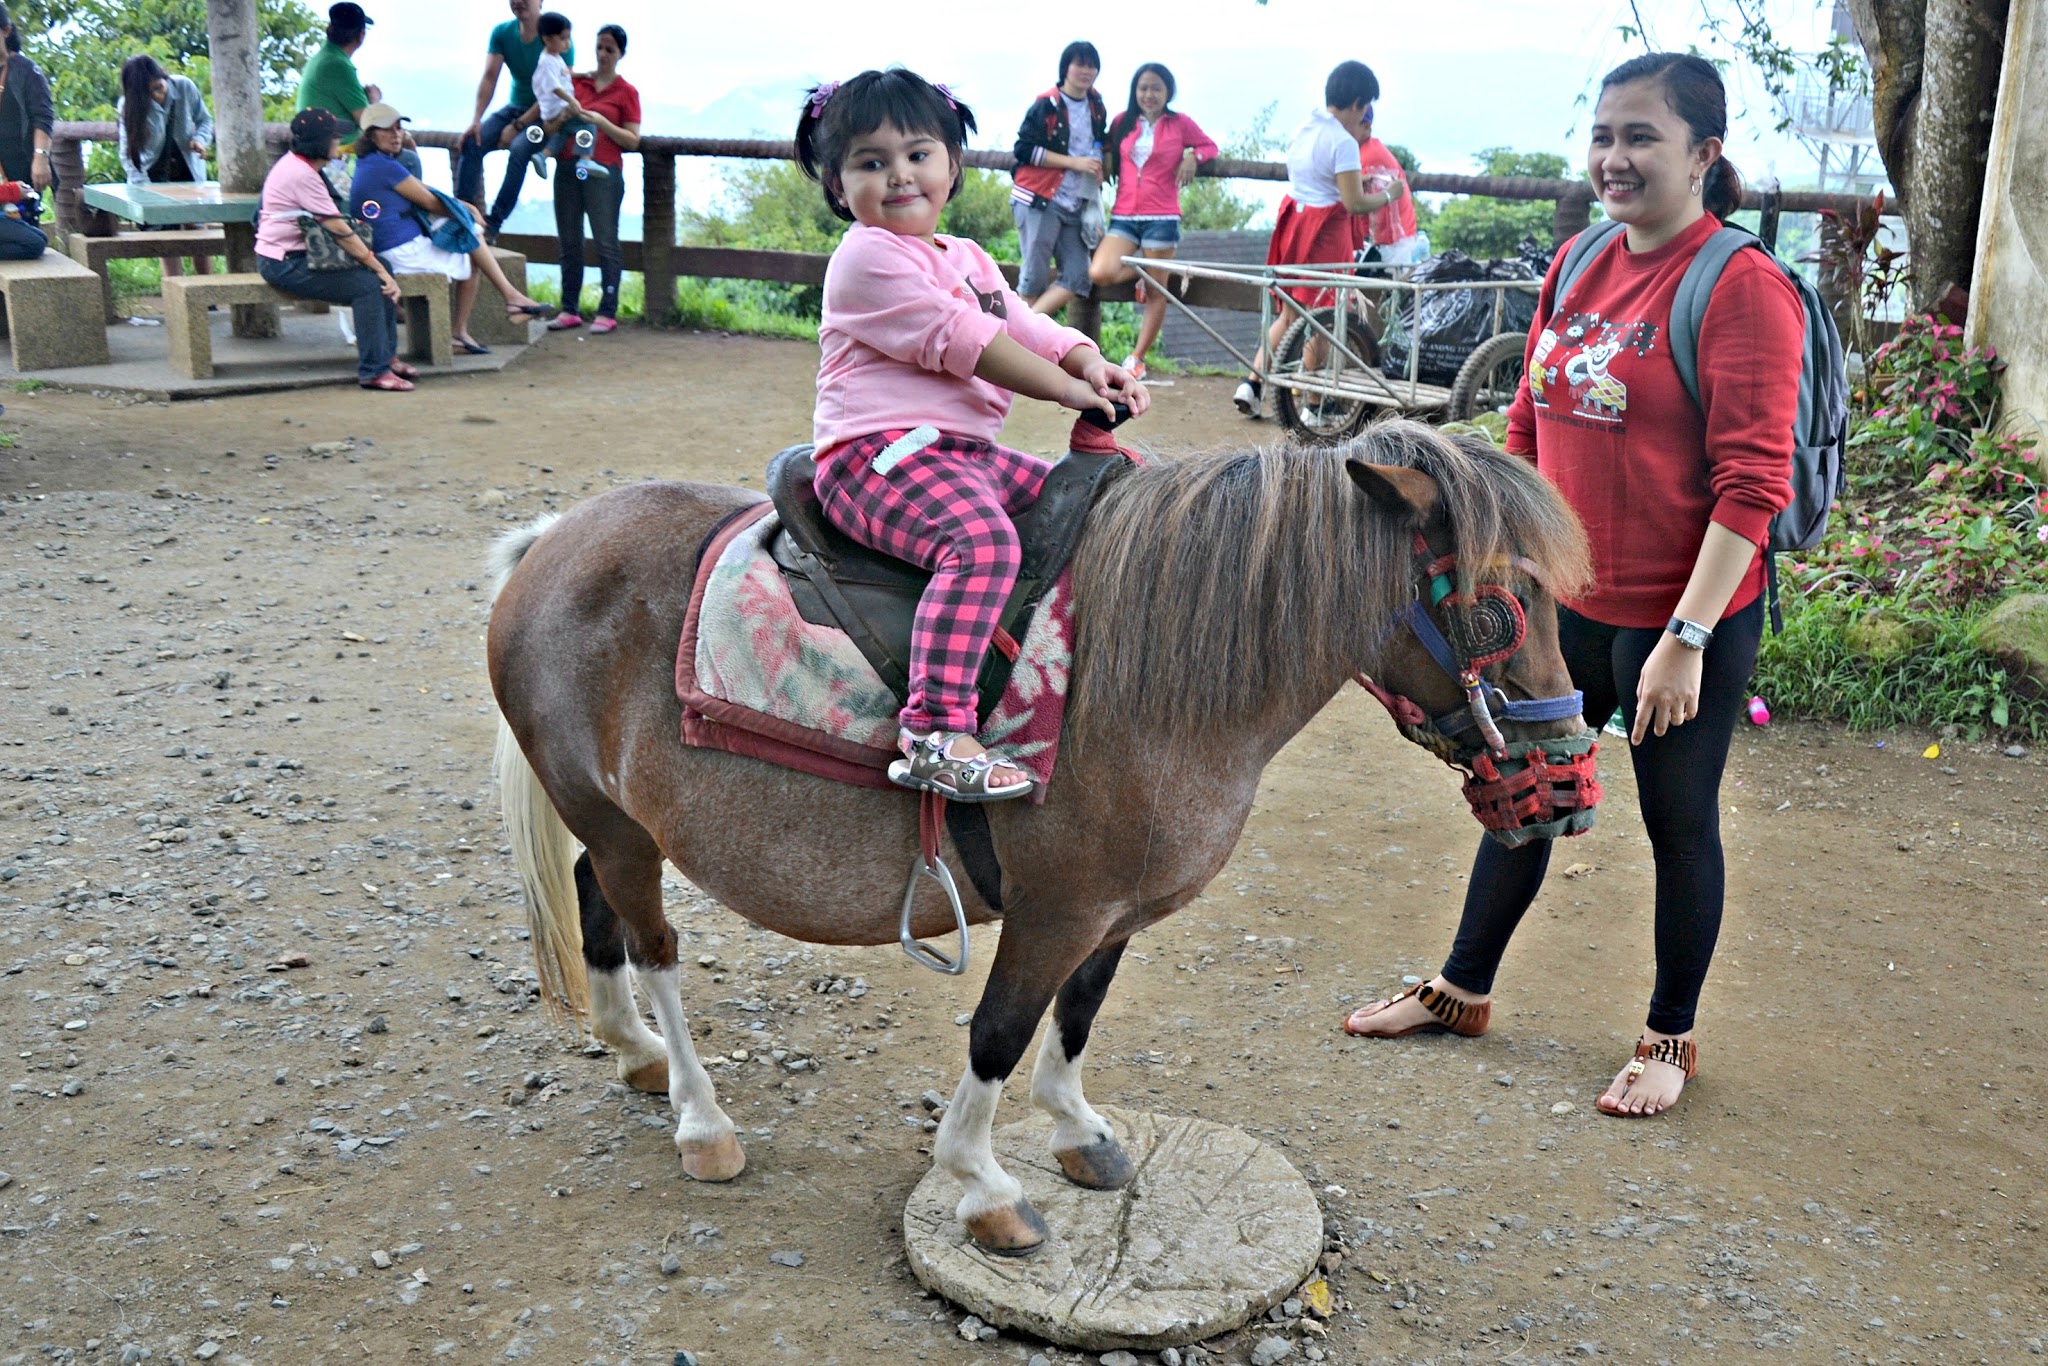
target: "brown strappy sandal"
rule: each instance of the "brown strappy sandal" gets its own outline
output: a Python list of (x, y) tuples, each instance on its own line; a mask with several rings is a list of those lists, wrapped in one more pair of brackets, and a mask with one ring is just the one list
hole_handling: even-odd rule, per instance
[[(1482, 1036), (1490, 1028), (1491, 1001), (1468, 1003), (1424, 982), (1410, 987), (1392, 998), (1363, 1007), (1349, 1015), (1344, 1023), (1345, 1033), (1360, 1037), (1399, 1038), (1422, 1032), (1447, 1032), (1468, 1037)], [(1412, 996), (1434, 1016), (1436, 1020), (1411, 1026), (1402, 1030), (1384, 1033), (1356, 1027)]]
[(1626, 1069), (1622, 1092), (1612, 1098), (1604, 1090), (1596, 1101), (1596, 1106), (1602, 1113), (1617, 1117), (1646, 1118), (1669, 1111), (1669, 1105), (1659, 1110), (1638, 1112), (1618, 1108), (1620, 1098), (1626, 1095), (1629, 1088), (1642, 1077), (1649, 1061), (1663, 1062), (1679, 1069), (1688, 1085), (1698, 1075), (1697, 1042), (1692, 1039), (1663, 1039), (1654, 1044), (1639, 1038), (1631, 1060)]

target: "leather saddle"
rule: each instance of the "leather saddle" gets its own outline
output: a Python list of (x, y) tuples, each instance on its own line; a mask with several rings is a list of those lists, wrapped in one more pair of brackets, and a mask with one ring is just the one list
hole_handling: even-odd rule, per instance
[[(845, 631), (901, 703), (907, 702), (909, 646), (915, 610), (930, 576), (929, 571), (861, 545), (830, 524), (815, 494), (812, 445), (786, 447), (769, 464), (766, 486), (782, 526), (770, 549), (804, 621)], [(998, 645), (990, 650), (978, 674), (978, 717), (984, 725), (1003, 694), (1015, 663), (1015, 644), (1023, 640), (1037, 608), (1071, 558), (1086, 517), (1102, 489), (1130, 464), (1122, 454), (1074, 451), (1053, 466), (1038, 501), (1014, 519), (1021, 541), (1022, 563), (1016, 586), (1001, 618)]]

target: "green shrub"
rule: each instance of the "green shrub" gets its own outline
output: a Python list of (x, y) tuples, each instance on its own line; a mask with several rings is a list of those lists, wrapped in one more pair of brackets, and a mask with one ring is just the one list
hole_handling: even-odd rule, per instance
[(2048, 734), (2048, 700), (2014, 688), (2011, 678), (1974, 641), (1974, 624), (2005, 592), (2048, 591), (2048, 507), (2041, 453), (2031, 440), (2000, 434), (1993, 425), (2002, 364), (1989, 348), (1965, 348), (1958, 328), (1929, 316), (1909, 319), (1896, 339), (1875, 353), (1849, 443), (1850, 489), (1833, 516), (1827, 540), (1812, 554), (1779, 557), (1786, 632), (1765, 640), (1757, 684), (1776, 711), (1868, 727), (1957, 725), (1973, 736), (1999, 729)]

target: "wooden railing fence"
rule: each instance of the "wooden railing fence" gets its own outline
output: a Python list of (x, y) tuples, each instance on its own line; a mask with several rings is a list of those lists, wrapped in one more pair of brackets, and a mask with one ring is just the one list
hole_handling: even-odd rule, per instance
[[(642, 240), (623, 242), (626, 268), (643, 273), (647, 300), (674, 299), (678, 277), (750, 279), (809, 284), (822, 283), (826, 254), (677, 245), (676, 160), (681, 157), (763, 160), (793, 160), (794, 145), (785, 141), (713, 139), (646, 135), (636, 151), (642, 166)], [(1411, 179), (1415, 192), (1462, 194), (1525, 202), (1553, 202), (1553, 240), (1561, 241), (1587, 226), (1594, 198), (1583, 180), (1475, 176), (1422, 172)], [(58, 122), (54, 130), (52, 162), (63, 185), (56, 203), (59, 231), (78, 231), (84, 220), (78, 189), (85, 177), (82, 142), (114, 142), (117, 133), (112, 122)], [(1751, 190), (1744, 206), (1775, 212), (1852, 211), (1862, 202), (1854, 196), (1792, 191), (1765, 197)], [(1209, 280), (1192, 281), (1186, 297), (1191, 305), (1258, 312), (1260, 292), (1248, 285)], [(1220, 158), (1201, 164), (1200, 176), (1244, 180), (1286, 181), (1285, 163)], [(559, 262), (558, 242), (552, 235), (506, 234), (501, 242), (539, 265)], [(1095, 301), (1084, 301), (1074, 324), (1094, 334), (1094, 302), (1131, 299), (1130, 284), (1097, 290)], [(414, 128), (413, 137), (421, 148), (446, 149), (453, 169), (460, 132)], [(964, 158), (969, 166), (1007, 173), (1014, 164), (1006, 151), (970, 150)], [(288, 133), (283, 123), (266, 128), (269, 141), (281, 152)], [(595, 246), (586, 239), (586, 264), (596, 265)], [(669, 243), (667, 250), (649, 250), (649, 243)]]

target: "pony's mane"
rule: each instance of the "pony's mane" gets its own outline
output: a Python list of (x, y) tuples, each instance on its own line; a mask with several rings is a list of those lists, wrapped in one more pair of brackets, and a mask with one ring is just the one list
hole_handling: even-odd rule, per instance
[(1524, 555), (1541, 568), (1552, 591), (1570, 594), (1591, 576), (1586, 541), (1576, 516), (1527, 461), (1501, 453), (1482, 437), (1450, 438), (1417, 422), (1386, 419), (1342, 447), (1286, 447), (1149, 461), (1110, 485), (1092, 513), (1074, 559), (1076, 641), (1070, 718), (1083, 744), (1097, 709), (1143, 728), (1197, 734), (1245, 718), (1276, 694), (1296, 696), (1357, 669), (1375, 669), (1391, 620), (1412, 593), (1413, 533), (1363, 495), (1345, 469), (1346, 458), (1416, 468), (1435, 479), (1465, 580), (1507, 580), (1511, 556)]

